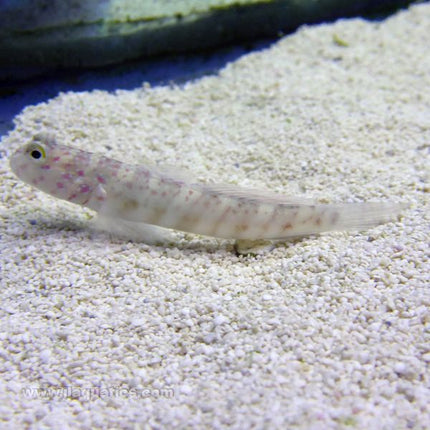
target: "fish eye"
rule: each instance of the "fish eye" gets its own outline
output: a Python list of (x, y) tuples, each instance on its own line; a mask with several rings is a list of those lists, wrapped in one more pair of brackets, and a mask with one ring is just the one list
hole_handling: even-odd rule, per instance
[(31, 158), (37, 161), (41, 161), (46, 158), (46, 154), (45, 150), (41, 145), (32, 143), (34, 144), (29, 145), (26, 152), (28, 153)]
[(34, 159), (38, 159), (42, 157), (42, 155), (41, 151), (37, 150), (38, 149), (33, 149), (30, 154)]

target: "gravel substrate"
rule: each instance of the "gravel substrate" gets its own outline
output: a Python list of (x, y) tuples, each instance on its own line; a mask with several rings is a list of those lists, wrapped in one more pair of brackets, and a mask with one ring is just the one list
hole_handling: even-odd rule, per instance
[[(337, 429), (342, 428), (395, 429), (429, 427), (429, 304), (429, 230), (430, 57), (429, 53), (430, 3), (411, 8), (379, 23), (356, 19), (302, 29), (263, 51), (250, 54), (227, 66), (217, 76), (205, 77), (182, 87), (140, 88), (133, 91), (69, 93), (37, 106), (30, 106), (16, 118), (16, 129), (3, 139), (1, 148), (0, 301), (0, 413), (3, 428), (172, 428), (197, 427)], [(129, 162), (144, 163), (146, 159), (192, 171), (199, 179), (226, 182), (316, 198), (323, 202), (382, 200), (409, 203), (401, 220), (359, 233), (331, 233), (278, 244), (272, 251), (256, 256), (236, 256), (232, 242), (177, 233), (171, 246), (164, 247), (123, 240), (89, 228), (93, 212), (53, 198), (18, 181), (9, 169), (8, 156), (38, 131), (51, 131), (59, 141)]]

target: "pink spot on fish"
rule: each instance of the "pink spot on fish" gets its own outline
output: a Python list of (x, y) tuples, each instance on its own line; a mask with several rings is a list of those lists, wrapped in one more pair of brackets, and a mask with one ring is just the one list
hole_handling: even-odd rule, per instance
[(88, 193), (90, 191), (90, 187), (88, 185), (84, 184), (85, 185), (81, 185), (80, 188), (80, 192), (83, 193)]
[(59, 156), (57, 156), (53, 158), (53, 161), (56, 162), (60, 160), (62, 158)]
[(64, 183), (60, 182), (57, 182), (56, 185), (58, 189), (63, 189), (64, 187)]
[(78, 170), (77, 172), (78, 176), (84, 176), (85, 174), (83, 170)]
[(43, 170), (50, 170), (51, 168), (52, 167), (48, 164), (46, 164), (41, 167)]
[(38, 184), (41, 182), (45, 181), (45, 177), (42, 175), (36, 178), (32, 181), (33, 185), (37, 185)]
[(105, 184), (106, 182), (105, 178), (99, 175), (97, 177), (97, 181), (100, 183)]

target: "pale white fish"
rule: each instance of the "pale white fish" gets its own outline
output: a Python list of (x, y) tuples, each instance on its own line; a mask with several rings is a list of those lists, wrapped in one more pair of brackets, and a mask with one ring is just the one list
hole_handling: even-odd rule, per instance
[(280, 239), (335, 230), (361, 230), (395, 219), (403, 205), (388, 202), (331, 204), (319, 204), (311, 200), (275, 194), (269, 191), (259, 191), (228, 185), (217, 185), (195, 182), (151, 166), (126, 164), (116, 160), (56, 143), (55, 138), (45, 135), (37, 135), (32, 141), (15, 152), (10, 160), (11, 168), (20, 179), (51, 195), (95, 210), (106, 220), (113, 221), (119, 228), (124, 221), (132, 236), (141, 223), (193, 233), (223, 238), (243, 240)]

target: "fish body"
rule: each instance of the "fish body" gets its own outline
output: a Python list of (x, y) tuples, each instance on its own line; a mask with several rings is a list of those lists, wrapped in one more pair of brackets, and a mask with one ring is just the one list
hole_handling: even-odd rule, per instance
[(12, 156), (10, 162), (12, 170), (22, 180), (51, 195), (89, 208), (110, 219), (153, 225), (193, 233), (223, 238), (245, 240), (280, 239), (335, 230), (362, 230), (392, 220), (400, 211), (401, 205), (387, 202), (373, 203), (319, 204), (311, 200), (285, 196), (266, 191), (251, 190), (230, 185), (218, 185), (195, 182), (151, 166), (132, 165), (92, 153), (56, 143), (54, 138), (39, 134), (28, 144), (17, 150)]

